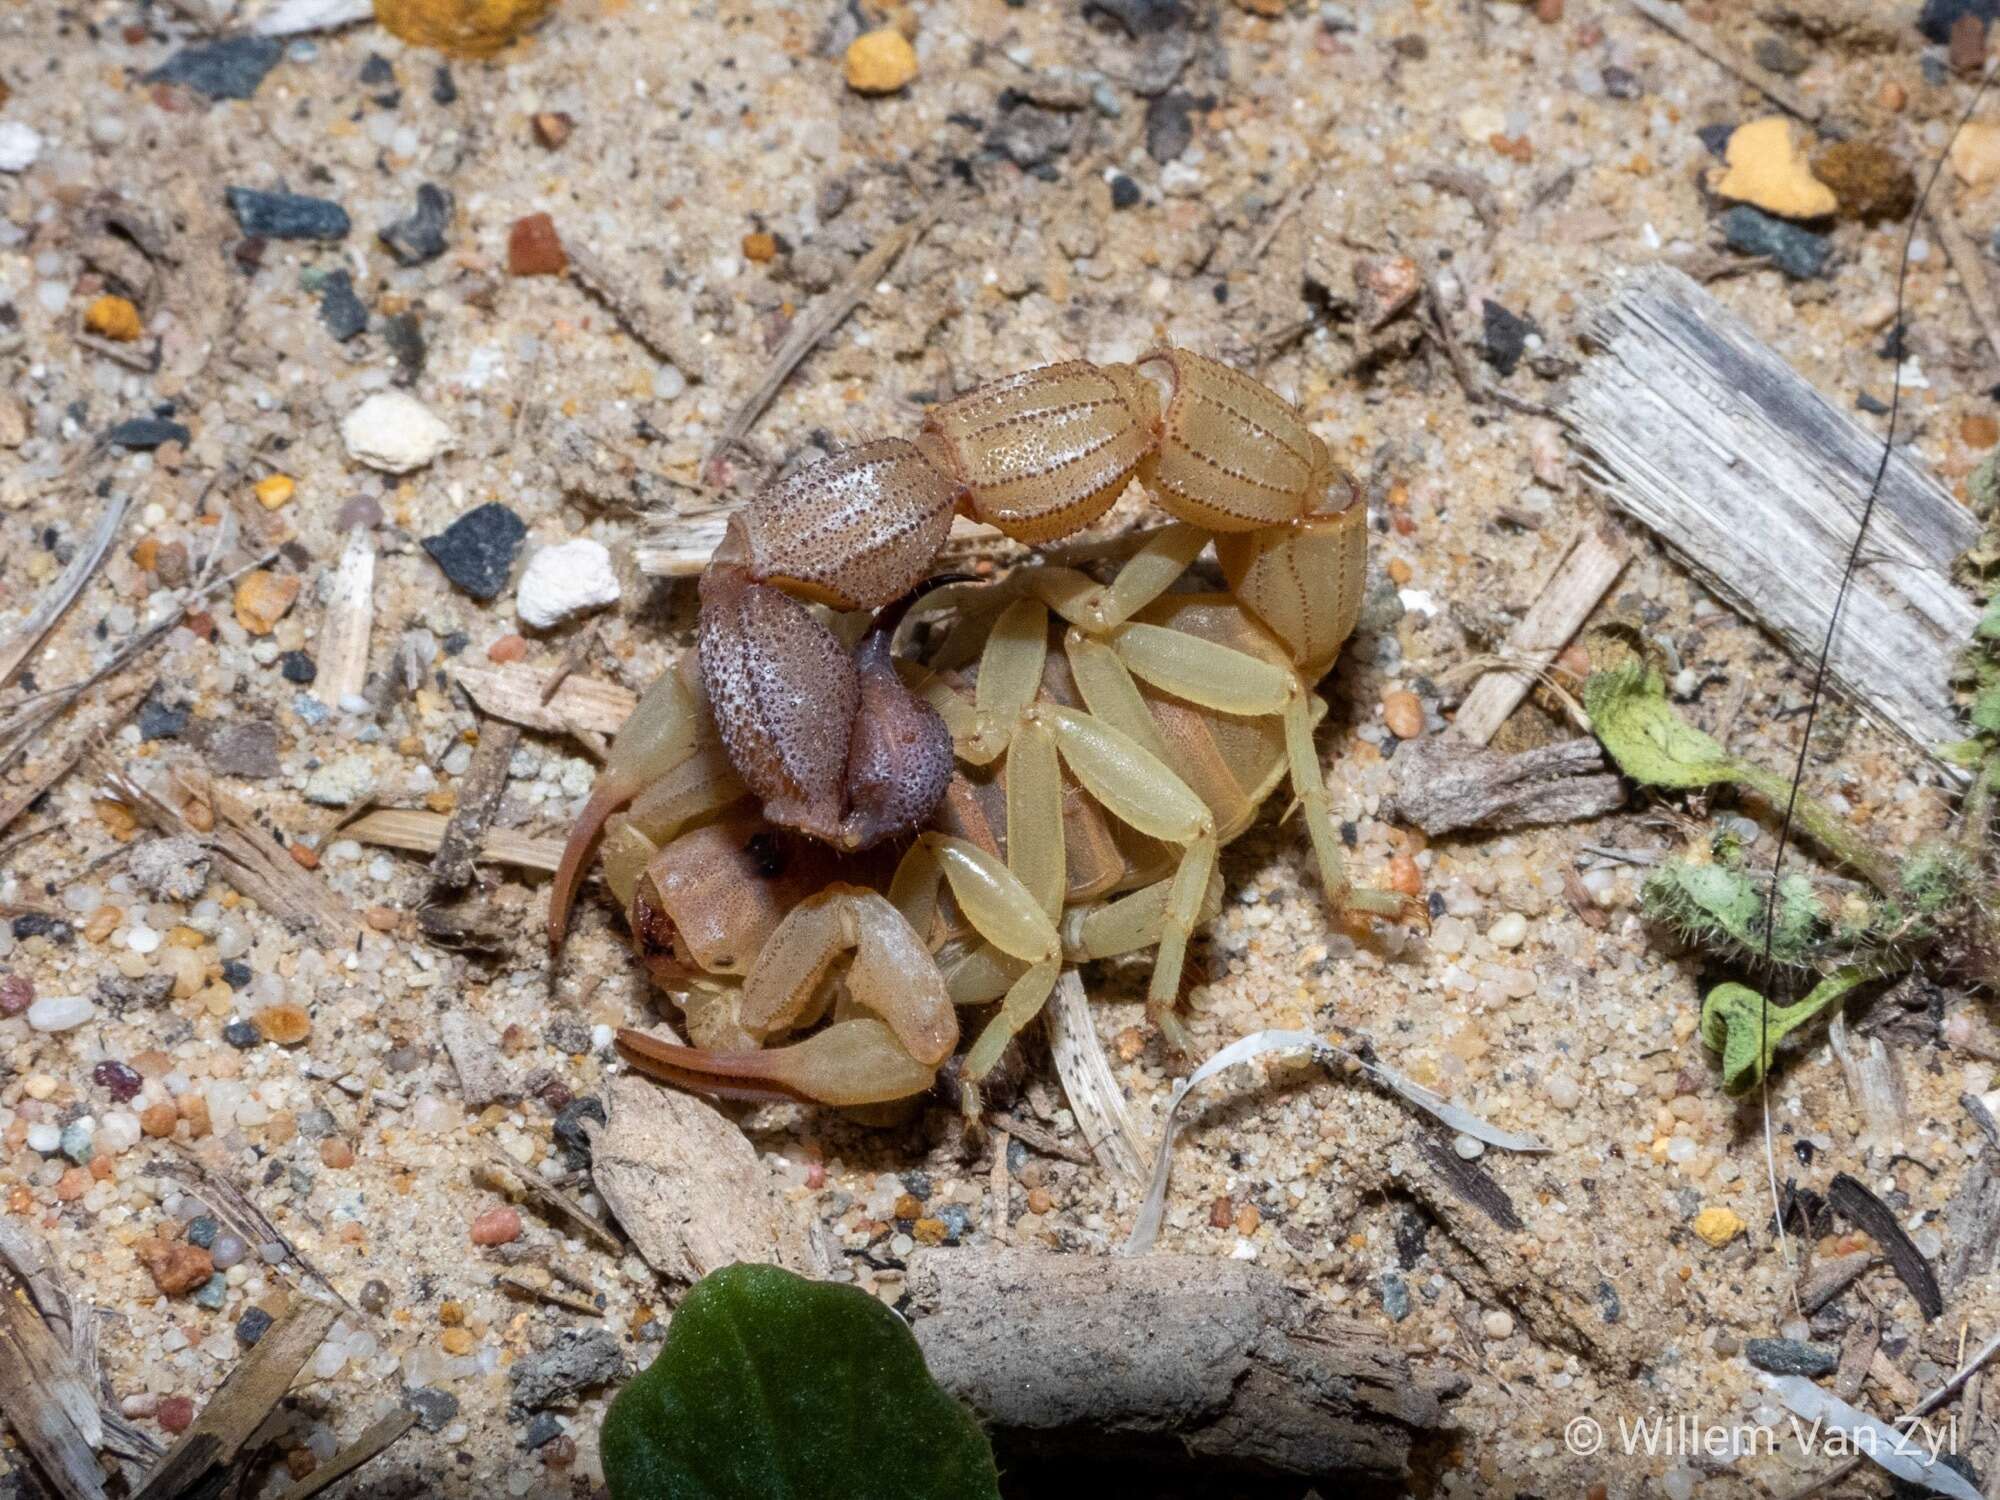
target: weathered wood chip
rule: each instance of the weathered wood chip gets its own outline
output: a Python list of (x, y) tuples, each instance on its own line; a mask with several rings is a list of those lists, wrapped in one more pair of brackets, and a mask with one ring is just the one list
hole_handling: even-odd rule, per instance
[[(365, 843), (428, 854), (437, 851), (444, 837), (448, 821), (444, 814), (402, 809), (376, 809), (344, 827), (341, 835)], [(543, 872), (553, 872), (560, 862), (563, 846), (562, 840), (529, 837), (509, 830), (488, 830), (482, 839), (480, 859)]]
[(549, 733), (565, 733), (575, 727), (611, 735), (621, 727), (637, 703), (637, 696), (616, 683), (571, 673), (564, 678), (554, 694), (544, 700), (548, 671), (521, 665), (494, 667), (459, 665), (452, 674), (482, 713), (527, 728)]
[(1943, 1296), (1931, 1267), (1903, 1229), (1894, 1212), (1859, 1181), (1847, 1173), (1839, 1173), (1830, 1182), (1826, 1197), (1830, 1207), (1881, 1244), (1890, 1264), (1915, 1299), (1927, 1321), (1943, 1314)]
[(599, 1193), (650, 1267), (671, 1281), (691, 1283), (719, 1267), (737, 1263), (772, 1263), (812, 1277), (828, 1271), (802, 1214), (784, 1201), (776, 1182), (740, 1129), (708, 1104), (689, 1095), (624, 1076), (607, 1088), (608, 1124), (584, 1121), (592, 1146), (592, 1176)]
[(1447, 736), (1427, 736), (1401, 744), (1390, 764), (1394, 786), (1383, 816), (1393, 821), (1413, 823), (1431, 836), (1467, 829), (1497, 830), (1599, 817), (1621, 806), (1625, 796), (1623, 779), (1607, 769), (1601, 750), (1593, 739), (1579, 738), (1508, 755)]

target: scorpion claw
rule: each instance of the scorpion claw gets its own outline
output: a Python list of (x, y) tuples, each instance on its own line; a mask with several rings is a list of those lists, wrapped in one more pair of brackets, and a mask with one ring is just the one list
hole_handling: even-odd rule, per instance
[(934, 1082), (936, 1069), (913, 1058), (883, 1021), (865, 1017), (841, 1021), (794, 1044), (751, 1052), (715, 1053), (666, 1042), (638, 1030), (622, 1030), (616, 1038), (630, 1060), (644, 1071), (677, 1085), (724, 1097), (812, 1102), (844, 1107), (892, 1102), (925, 1092)]

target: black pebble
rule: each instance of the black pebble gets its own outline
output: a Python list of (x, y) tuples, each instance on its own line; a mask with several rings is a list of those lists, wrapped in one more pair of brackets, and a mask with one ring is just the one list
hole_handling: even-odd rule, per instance
[(404, 218), (382, 228), (378, 234), (401, 265), (410, 266), (424, 263), (442, 254), (448, 245), (446, 233), (453, 211), (453, 199), (447, 191), (433, 184), (425, 183), (418, 186), (414, 210)]
[(368, 311), (355, 292), (350, 273), (344, 269), (328, 273), (321, 285), (319, 313), (322, 322), (336, 340), (344, 342), (363, 332), (368, 325)]
[(13, 919), (11, 925), (12, 934), (18, 942), (37, 936), (46, 936), (59, 945), (66, 944), (73, 938), (73, 930), (67, 921), (42, 913), (28, 913)]
[(255, 1345), (274, 1322), (272, 1317), (262, 1309), (253, 1305), (244, 1312), (236, 1326), (235, 1333), (238, 1340), (246, 1346)]
[(536, 1414), (528, 1424), (524, 1441), (526, 1447), (531, 1450), (539, 1449), (563, 1433), (562, 1421), (550, 1413), (542, 1412)]
[(141, 451), (151, 451), (168, 442), (178, 442), (184, 446), (191, 441), (191, 430), (183, 424), (159, 418), (134, 418), (116, 424), (104, 433), (103, 442), (108, 445)]
[(461, 654), (470, 643), (469, 636), (462, 632), (452, 632), (446, 636), (440, 644), (441, 651), (449, 659)]
[(223, 1039), (231, 1046), (240, 1050), (246, 1050), (259, 1046), (261, 1037), (254, 1025), (247, 1021), (239, 1019), (227, 1024), (223, 1031)]
[[(607, 1123), (607, 1113), (600, 1100), (592, 1096), (583, 1096), (572, 1101), (557, 1114), (553, 1127), (554, 1136), (564, 1149), (566, 1157), (573, 1166), (582, 1169), (590, 1163), (590, 1142), (583, 1121), (594, 1120), (601, 1126)], [(584, 1039), (584, 1050), (588, 1049), (587, 1033)]]
[(1137, 183), (1129, 176), (1119, 173), (1112, 177), (1109, 185), (1112, 205), (1114, 209), (1121, 210), (1131, 208), (1140, 201), (1141, 191)]
[(382, 329), (382, 336), (396, 359), (398, 368), (397, 381), (404, 385), (412, 385), (422, 376), (427, 358), (427, 346), (417, 314), (407, 310), (386, 320)]
[(1178, 158), (1192, 142), (1193, 131), (1191, 115), (1197, 101), (1185, 92), (1173, 91), (1154, 97), (1147, 106), (1145, 128), (1147, 154), (1156, 162), (1163, 164)]
[(1612, 99), (1624, 101), (1635, 100), (1643, 96), (1643, 87), (1637, 75), (1625, 68), (1614, 65), (1605, 67), (1601, 74), (1607, 95)]
[(524, 523), (511, 509), (497, 502), (490, 502), (464, 514), (442, 532), (423, 539), (422, 544), (452, 582), (478, 600), (492, 600), (505, 586), (527, 531)]
[(1700, 127), (1696, 132), (1704, 147), (1713, 155), (1719, 159), (1726, 159), (1727, 144), (1736, 129), (1733, 125), (1717, 123)]
[(1839, 1364), (1839, 1351), (1831, 1346), (1780, 1338), (1765, 1338), (1745, 1340), (1744, 1355), (1752, 1365), (1773, 1374), (1815, 1377), (1831, 1373)]
[(1524, 353), (1528, 336), (1537, 331), (1532, 321), (1522, 318), (1491, 299), (1485, 299), (1482, 303), (1484, 358), (1503, 378), (1511, 375), (1518, 366)]
[(229, 959), (222, 964), (222, 977), (232, 990), (242, 990), (253, 978), (253, 971), (250, 965), (242, 959)]
[(311, 684), (316, 680), (317, 668), (313, 658), (300, 649), (283, 653), (279, 659), (280, 671), (285, 680), (302, 686)]
[(1990, 24), (2000, 20), (2000, 0), (1925, 0), (1917, 25), (1924, 36), (1934, 43), (1945, 45), (1949, 43), (1952, 26), (1961, 17), (1971, 15)]
[(458, 1416), (460, 1405), (458, 1399), (448, 1392), (430, 1388), (406, 1388), (403, 1393), (404, 1403), (417, 1413), (418, 1425), (431, 1434), (440, 1432)]
[(1823, 273), (1832, 248), (1830, 239), (1762, 212), (1748, 205), (1737, 205), (1722, 216), (1721, 222), (1727, 246), (1741, 254), (1768, 256), (1779, 269), (1793, 279), (1811, 279)]
[(284, 44), (276, 38), (239, 36), (184, 48), (144, 79), (148, 82), (163, 82), (187, 86), (212, 99), (249, 100), (282, 56)]
[(190, 718), (190, 710), (185, 706), (171, 706), (155, 698), (149, 698), (142, 706), (139, 713), (138, 725), (143, 741), (177, 739), (184, 733)]
[(359, 80), (363, 85), (372, 87), (395, 83), (396, 79), (395, 69), (387, 58), (378, 53), (370, 53), (360, 69)]
[(1871, 415), (1887, 415), (1891, 409), (1888, 403), (1866, 392), (1857, 393), (1855, 404), (1858, 410)]
[(330, 200), (284, 192), (274, 192), (231, 186), (225, 190), (225, 197), (244, 235), (269, 240), (340, 240), (348, 234), (352, 224), (345, 210)]
[(434, 72), (431, 90), (431, 99), (438, 105), (447, 106), (456, 102), (458, 98), (458, 92), (449, 68), (441, 65)]

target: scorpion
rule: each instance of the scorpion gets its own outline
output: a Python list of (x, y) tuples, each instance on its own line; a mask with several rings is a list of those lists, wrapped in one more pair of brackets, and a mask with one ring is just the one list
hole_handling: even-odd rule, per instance
[[(1354, 627), (1362, 593), (1367, 518), (1357, 489), (1290, 401), (1226, 364), (1171, 346), (1126, 365), (1066, 361), (1003, 378), (932, 407), (915, 439), (874, 440), (774, 479), (734, 514), (701, 580), (696, 646), (650, 686), (619, 733), (567, 844), (551, 890), (547, 931), (554, 951), (593, 847), (651, 978), (681, 995), (690, 1047), (629, 1029), (618, 1040), (639, 1067), (679, 1085), (719, 1095), (874, 1107), (928, 1091), (959, 1044), (958, 1009), (999, 1003), (961, 1063), (969, 1097), (1044, 1005), (1064, 965), (1154, 948), (1147, 1012), (1172, 1046), (1189, 1049), (1175, 1010), (1190, 934), (1221, 907), (1218, 855), (1286, 779), (1302, 816), (1332, 910), (1421, 921), (1405, 897), (1350, 882), (1312, 735), (1327, 706), (1314, 692)], [(1112, 554), (1110, 577), (1045, 559), (975, 589), (929, 575), (954, 515), (964, 513), (1029, 546), (1054, 542), (1099, 519), (1135, 479), (1172, 520)], [(931, 661), (896, 657), (896, 631), (919, 602), (958, 617)], [(1227, 591), (1187, 592), (1177, 585), (1212, 545)]]

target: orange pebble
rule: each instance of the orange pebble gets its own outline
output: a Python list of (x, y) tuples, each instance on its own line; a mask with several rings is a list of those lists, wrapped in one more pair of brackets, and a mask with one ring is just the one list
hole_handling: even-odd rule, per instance
[(1390, 888), (1408, 897), (1419, 896), (1423, 890), (1421, 873), (1415, 860), (1410, 854), (1396, 854), (1390, 859), (1388, 867), (1388, 883)]
[(1382, 701), (1383, 718), (1389, 730), (1400, 739), (1413, 739), (1424, 731), (1425, 719), (1422, 704), (1415, 694), (1404, 689), (1384, 694)]
[(1961, 438), (1970, 447), (1977, 449), (1991, 448), (2000, 441), (2000, 421), (1985, 413), (1970, 413), (1963, 418), (1960, 425)]
[(113, 295), (96, 297), (85, 312), (85, 325), (88, 330), (102, 337), (119, 342), (129, 342), (137, 340), (143, 332), (140, 316), (134, 304), (125, 298)]
[(471, 1227), (471, 1238), (474, 1245), (495, 1246), (510, 1243), (519, 1237), (523, 1226), (518, 1211), (510, 1206), (500, 1206), (483, 1211), (475, 1219)]
[(513, 277), (560, 275), (567, 267), (567, 258), (551, 216), (546, 213), (537, 213), (520, 218), (511, 226), (508, 242), (508, 270)]
[(527, 653), (527, 643), (524, 638), (517, 634), (509, 634), (500, 637), (490, 644), (487, 650), (488, 659), (497, 663), (511, 663), (521, 661)]
[(742, 252), (746, 259), (758, 263), (768, 263), (776, 257), (778, 248), (775, 235), (769, 232), (759, 231), (744, 236), (741, 243)]

